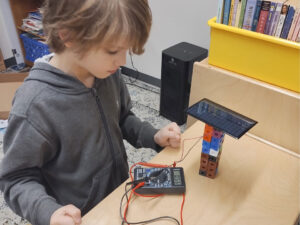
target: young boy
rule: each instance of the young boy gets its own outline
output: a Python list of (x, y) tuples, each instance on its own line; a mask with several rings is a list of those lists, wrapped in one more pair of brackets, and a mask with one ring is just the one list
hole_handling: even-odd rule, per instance
[(9, 119), (9, 123), (4, 140), (4, 149), (5, 155), (1, 164), (0, 177), (0, 187), (9, 206), (18, 214), (37, 225), (68, 225), (81, 224), (81, 217), (128, 178), (128, 169), (127, 158), (123, 142), (123, 138), (136, 147), (148, 147), (158, 150), (165, 146), (178, 147), (180, 143), (180, 129), (174, 122), (158, 131), (146, 122), (141, 122), (130, 110), (132, 106), (129, 95), (118, 68), (125, 63), (127, 50), (141, 55), (151, 27), (151, 12), (146, 0), (46, 0), (42, 9), (44, 29), (48, 37), (48, 43), (54, 54), (36, 62), (25, 82), (16, 93)]

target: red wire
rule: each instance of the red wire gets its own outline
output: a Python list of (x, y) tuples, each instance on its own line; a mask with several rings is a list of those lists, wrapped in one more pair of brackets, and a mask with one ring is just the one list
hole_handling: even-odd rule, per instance
[(185, 195), (183, 192), (183, 200), (182, 201), (180, 213), (181, 217), (181, 225), (183, 225), (183, 208), (185, 200)]
[[(130, 168), (130, 176), (132, 181), (133, 181), (132, 170), (136, 165), (140, 165), (148, 167), (164, 168), (174, 166), (172, 167), (176, 167), (176, 163), (181, 162), (183, 158), (184, 148), (184, 143), (185, 141), (197, 139), (202, 138), (202, 135), (201, 137), (197, 137), (188, 139), (184, 139), (182, 143), (182, 153), (180, 159), (181, 160), (176, 161), (171, 165), (154, 164), (152, 163), (140, 162), (133, 164)], [(129, 203), (133, 194), (143, 197), (158, 197), (163, 195), (164, 194), (154, 195), (143, 195), (135, 192), (135, 190), (141, 187), (142, 186), (144, 186), (145, 182), (142, 182), (137, 185), (137, 186), (133, 188), (128, 199), (125, 209), (124, 214), (124, 219), (126, 223), (127, 221), (126, 216), (129, 205)], [(181, 223), (181, 225), (183, 225), (183, 208), (185, 200), (185, 195), (183, 192), (183, 198), (180, 211)]]
[(127, 220), (126, 218), (127, 212), (129, 205), (129, 203), (134, 192), (134, 190), (135, 190), (143, 186), (144, 186), (145, 182), (143, 182), (139, 183), (136, 187), (135, 186), (131, 192), (126, 205), (124, 213), (124, 219), (127, 224)]
[(182, 143), (182, 153), (180, 159), (174, 162), (175, 166), (177, 161), (177, 164), (179, 162), (183, 159), (184, 147), (185, 140), (186, 141), (197, 139), (204, 137), (202, 136), (199, 137), (197, 137), (186, 139), (184, 139)]

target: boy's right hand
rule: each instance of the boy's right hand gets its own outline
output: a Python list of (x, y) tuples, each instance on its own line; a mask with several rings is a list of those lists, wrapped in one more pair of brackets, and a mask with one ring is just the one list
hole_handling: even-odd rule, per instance
[(50, 219), (50, 225), (77, 225), (81, 224), (81, 213), (80, 209), (79, 209), (73, 205), (70, 204), (62, 207), (56, 210), (52, 215)]

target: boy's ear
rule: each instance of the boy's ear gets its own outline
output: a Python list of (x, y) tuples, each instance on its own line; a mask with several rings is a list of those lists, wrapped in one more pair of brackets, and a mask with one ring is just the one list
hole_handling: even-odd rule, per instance
[(58, 35), (60, 39), (64, 42), (64, 45), (68, 48), (72, 47), (73, 43), (70, 41), (66, 41), (69, 37), (70, 34), (68, 33), (70, 32), (65, 29), (62, 29), (58, 31)]

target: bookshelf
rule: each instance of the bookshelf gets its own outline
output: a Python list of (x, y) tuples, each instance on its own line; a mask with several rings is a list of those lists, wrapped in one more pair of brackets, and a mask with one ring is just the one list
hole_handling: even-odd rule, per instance
[(0, 120), (5, 119), (7, 119), (12, 105), (12, 101), (16, 91), (21, 85), (26, 77), (27, 77), (28, 73), (0, 73)]
[[(10, 5), (12, 12), (13, 17), (17, 32), (19, 40), (23, 53), (24, 57), (25, 56), (25, 52), (23, 43), (20, 38), (20, 34), (24, 32), (26, 32), (34, 35), (42, 39), (46, 39), (44, 37), (34, 34), (25, 30), (21, 28), (22, 23), (22, 19), (26, 18), (28, 16), (28, 12), (30, 11), (34, 11), (35, 10), (41, 6), (43, 2), (43, 0), (10, 0)], [(33, 63), (25, 59), (25, 64), (29, 66), (33, 66)]]
[[(11, 108), (11, 103), (14, 95), (16, 91), (20, 86), (28, 75), (28, 72), (21, 72), (19, 73), (0, 73), (0, 119), (7, 119)], [(26, 18), (28, 16), (28, 12), (36, 9), (41, 6), (44, 0), (11, 0), (9, 1), (12, 14), (14, 20), (15, 28), (11, 29), (16, 29), (23, 54), (25, 57), (25, 52), (23, 43), (20, 38), (20, 34), (27, 31), (21, 28), (22, 23), (22, 19)], [(29, 66), (33, 66), (33, 63), (25, 59), (25, 64)], [(43, 38), (42, 36), (38, 38)]]

